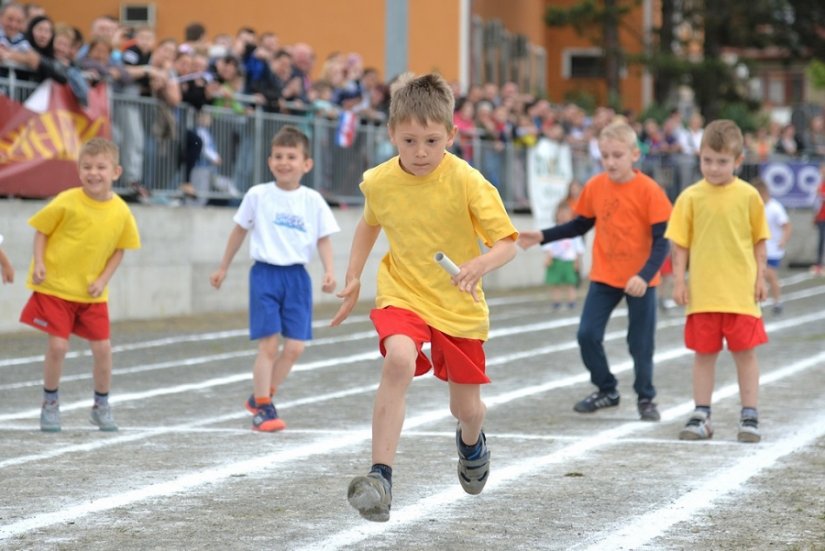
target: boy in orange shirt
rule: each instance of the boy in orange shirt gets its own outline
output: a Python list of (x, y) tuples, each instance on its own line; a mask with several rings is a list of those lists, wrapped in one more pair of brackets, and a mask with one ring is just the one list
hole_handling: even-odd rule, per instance
[(637, 408), (642, 420), (657, 421), (661, 418), (654, 400), (656, 392), (653, 383), (653, 359), (657, 304), (655, 287), (659, 282), (659, 270), (668, 252), (668, 243), (663, 237), (672, 206), (661, 187), (653, 180), (632, 167), (640, 156), (635, 131), (625, 122), (619, 121), (607, 125), (600, 134), (598, 142), (605, 171), (591, 178), (585, 186), (575, 206), (576, 219), (546, 230), (521, 232), (517, 243), (524, 249), (537, 244), (582, 235), (596, 225), (590, 286), (585, 300), (577, 336), (583, 361), (597, 390), (575, 404), (574, 410), (583, 414), (619, 404), (618, 381), (610, 371), (603, 345), (605, 330), (611, 313), (623, 298), (627, 301), (629, 326), (627, 340), (634, 365)]

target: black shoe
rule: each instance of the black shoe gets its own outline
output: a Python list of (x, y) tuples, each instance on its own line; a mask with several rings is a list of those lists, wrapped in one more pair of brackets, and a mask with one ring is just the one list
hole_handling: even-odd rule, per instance
[(661, 417), (656, 404), (650, 399), (644, 398), (637, 401), (637, 407), (641, 420), (646, 421), (659, 421)]
[(615, 391), (608, 393), (609, 392), (596, 391), (574, 405), (574, 411), (581, 413), (591, 413), (603, 408), (610, 407), (614, 407), (619, 405), (620, 399), (619, 393)]

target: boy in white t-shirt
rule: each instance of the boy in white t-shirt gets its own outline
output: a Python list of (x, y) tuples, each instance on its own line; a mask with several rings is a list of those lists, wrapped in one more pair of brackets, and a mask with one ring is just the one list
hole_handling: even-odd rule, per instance
[(765, 206), (765, 215), (770, 233), (770, 237), (766, 242), (767, 259), (765, 276), (769, 285), (769, 293), (773, 300), (772, 313), (777, 316), (782, 313), (783, 307), (781, 300), (781, 290), (778, 277), (778, 269), (785, 254), (785, 249), (792, 232), (792, 228), (786, 211), (780, 202), (772, 198), (765, 182), (760, 179), (754, 179), (753, 185), (759, 192)]
[[(219, 290), (234, 257), (250, 230), (250, 255), (254, 262), (250, 272), (249, 299), (250, 339), (258, 341), (258, 351), (253, 370), (253, 394), (246, 402), (246, 407), (253, 415), (252, 430), (271, 432), (282, 430), (286, 426), (272, 403), (272, 397), (304, 350), (306, 341), (312, 339), (312, 284), (305, 266), (312, 258), (313, 250), (317, 249), (324, 268), (322, 291), (331, 294), (336, 285), (333, 269), (333, 256), (330, 235), (341, 230), (327, 204), (318, 191), (301, 186), (300, 179), (312, 169), (309, 139), (293, 126), (285, 126), (273, 137), (268, 165), (276, 181), (253, 186), (245, 195), (233, 219), (236, 224), (229, 236), (224, 255), (219, 267), (210, 277), (211, 284)], [(279, 335), (283, 335), (284, 343), (279, 353)]]

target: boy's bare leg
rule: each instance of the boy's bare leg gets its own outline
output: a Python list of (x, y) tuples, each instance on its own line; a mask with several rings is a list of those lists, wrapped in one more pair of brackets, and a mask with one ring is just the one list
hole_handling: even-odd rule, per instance
[(93, 371), (94, 390), (101, 394), (106, 394), (110, 391), (113, 361), (112, 356), (111, 341), (107, 338), (106, 340), (92, 341), (89, 342), (93, 357), (94, 364)]
[(285, 338), (283, 348), (275, 361), (272, 369), (271, 382), (271, 388), (274, 393), (286, 379), (294, 365), (302, 354), (305, 348), (305, 341), (290, 339)]
[(253, 367), (253, 391), (256, 398), (269, 396), (274, 366), (278, 355), (278, 346), (279, 342), (278, 335), (274, 334), (260, 339), (258, 343), (258, 352)]
[(693, 394), (695, 405), (710, 406), (715, 382), (715, 370), (718, 353), (708, 354), (704, 354), (696, 353), (694, 358), (693, 373)]
[(46, 350), (44, 365), (44, 388), (49, 389), (56, 389), (58, 388), (62, 372), (65, 356), (69, 349), (69, 344), (67, 339), (60, 337), (49, 335), (47, 351)]
[(769, 291), (775, 305), (780, 302), (780, 287), (778, 279), (778, 275), (776, 270), (772, 268), (767, 268), (765, 271), (765, 276), (769, 285)]
[(449, 382), (450, 394), (450, 411), (458, 419), (461, 431), (461, 438), (464, 444), (470, 447), (478, 442), (486, 412), (486, 407), (480, 396), (480, 384), (460, 384)]
[(568, 303), (575, 303), (577, 299), (576, 289), (574, 285), (570, 285), (566, 286), (567, 291)]
[(414, 376), (416, 359), (418, 354), (414, 341), (405, 335), (393, 335), (384, 339), (385, 355), (380, 383), (375, 397), (372, 426), (372, 456), (373, 464), (393, 465), (405, 415), (407, 390)]
[(743, 350), (745, 351), (731, 352), (736, 365), (741, 403), (743, 408), (757, 408), (758, 402), (759, 378), (759, 368), (755, 349)]

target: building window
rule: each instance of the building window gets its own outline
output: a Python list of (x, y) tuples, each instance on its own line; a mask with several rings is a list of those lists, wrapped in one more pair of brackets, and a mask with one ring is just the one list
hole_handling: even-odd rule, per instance
[(601, 49), (595, 48), (587, 49), (565, 49), (562, 54), (563, 55), (562, 66), (562, 76), (567, 79), (574, 78), (604, 78), (605, 74), (605, 62)]

